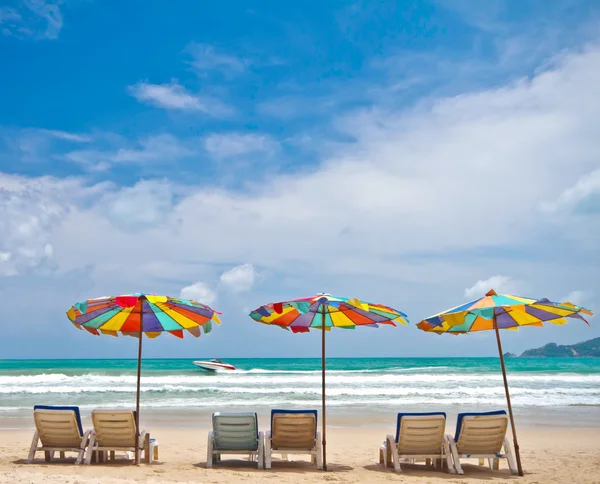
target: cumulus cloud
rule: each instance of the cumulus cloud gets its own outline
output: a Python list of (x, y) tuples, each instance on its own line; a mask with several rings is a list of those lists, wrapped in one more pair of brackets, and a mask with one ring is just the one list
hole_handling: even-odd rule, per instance
[[(233, 260), (250, 260), (266, 270), (292, 271), (299, 277), (308, 273), (354, 275), (364, 277), (403, 277), (408, 272), (423, 284), (440, 280), (439, 267), (454, 273), (457, 263), (453, 256), (505, 247), (533, 246), (547, 231), (554, 244), (561, 227), (547, 226), (538, 206), (551, 193), (559, 194), (576, 184), (599, 161), (600, 139), (591, 127), (600, 125), (600, 48), (593, 47), (564, 57), (532, 77), (503, 87), (434, 100), (399, 112), (375, 108), (352, 112), (337, 120), (336, 127), (354, 140), (305, 172), (292, 174), (266, 173), (248, 191), (229, 190), (209, 184), (187, 187), (163, 206), (164, 219), (144, 217), (144, 225), (149, 231), (142, 240), (113, 219), (115, 213), (98, 203), (83, 205), (58, 217), (46, 241), (54, 247), (53, 259), (63, 268), (81, 267), (107, 260), (126, 266), (133, 256), (141, 263), (154, 261), (159, 252), (186, 282), (195, 280), (193, 261), (209, 261), (220, 266)], [(140, 199), (140, 193), (124, 190), (118, 207), (127, 206), (126, 199)], [(515, 289), (489, 281), (485, 290), (510, 291)], [(556, 247), (547, 248), (553, 251), (553, 265), (564, 252)], [(586, 235), (600, 232), (598, 225), (591, 222)], [(502, 269), (520, 280), (525, 277), (511, 269)], [(39, 183), (39, 179), (22, 179), (20, 185)], [(472, 282), (484, 268), (470, 271)], [(177, 221), (176, 230), (162, 220)], [(497, 268), (485, 267), (487, 274), (496, 274)], [(413, 255), (426, 262), (414, 263)], [(0, 252), (13, 252), (1, 245)], [(556, 223), (568, 224), (562, 216)], [(39, 209), (32, 204), (30, 214)]]
[(180, 297), (184, 299), (190, 299), (211, 306), (215, 301), (217, 296), (215, 292), (206, 284), (202, 282), (197, 282), (181, 289)]
[(202, 96), (190, 93), (182, 86), (173, 80), (170, 84), (152, 84), (145, 82), (141, 82), (129, 87), (129, 91), (138, 101), (148, 103), (161, 108), (174, 110), (202, 112), (209, 115), (217, 117), (223, 117), (231, 115), (234, 110), (218, 99), (208, 96)]
[(107, 217), (116, 225), (125, 230), (137, 231), (141, 229), (165, 224), (170, 222), (170, 215), (173, 205), (174, 195), (169, 182), (165, 180), (142, 180), (132, 187), (126, 187), (114, 192), (110, 192), (103, 197), (100, 202)]
[(256, 277), (256, 272), (254, 266), (251, 264), (247, 263), (235, 267), (222, 273), (220, 279), (221, 284), (229, 288), (235, 292), (241, 292), (250, 290), (254, 284)]
[(472, 287), (464, 289), (464, 297), (468, 299), (475, 299), (484, 296), (489, 290), (493, 289), (498, 293), (505, 293), (517, 295), (521, 286), (521, 284), (510, 277), (502, 275), (496, 275), (484, 280), (478, 280)]
[(39, 270), (53, 267), (55, 263), (53, 259), (54, 251), (51, 237), (53, 232), (77, 205), (84, 202), (96, 190), (87, 187), (78, 179), (58, 179), (51, 177), (32, 179), (24, 177), (0, 174), (0, 275), (17, 275), (32, 270)]

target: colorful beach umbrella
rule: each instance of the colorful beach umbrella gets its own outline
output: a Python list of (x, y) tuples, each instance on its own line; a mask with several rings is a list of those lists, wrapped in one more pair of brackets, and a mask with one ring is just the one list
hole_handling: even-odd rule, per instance
[[(139, 431), (141, 362), (143, 333), (150, 338), (155, 338), (165, 331), (179, 338), (183, 338), (185, 331), (197, 338), (201, 335), (201, 327), (205, 334), (211, 331), (213, 321), (220, 324), (216, 311), (205, 305), (191, 300), (139, 293), (117, 296), (92, 299), (77, 303), (67, 311), (68, 318), (78, 329), (82, 329), (94, 335), (104, 334), (114, 336), (121, 334), (138, 338), (137, 392), (136, 397), (136, 449), (138, 445)], [(135, 463), (139, 465), (137, 452)]]
[(321, 293), (312, 297), (297, 299), (284, 302), (272, 303), (260, 307), (250, 313), (250, 317), (260, 323), (276, 326), (294, 333), (305, 333), (313, 329), (322, 330), (322, 387), (322, 432), (323, 470), (327, 470), (326, 449), (326, 409), (325, 374), (326, 366), (325, 333), (335, 327), (345, 329), (354, 329), (358, 326), (377, 327), (380, 323), (395, 326), (397, 322), (403, 324), (408, 322), (406, 314), (386, 306), (353, 299), (332, 296), (328, 294)]
[(498, 294), (491, 289), (484, 297), (437, 314), (422, 321), (416, 325), (421, 330), (440, 334), (445, 333), (456, 335), (479, 331), (491, 330), (495, 331), (512, 431), (519, 475), (523, 477), (519, 448), (514, 421), (499, 329), (516, 330), (522, 326), (534, 326), (543, 327), (545, 322), (560, 325), (566, 324), (569, 319), (577, 319), (589, 323), (582, 315), (593, 315), (592, 311), (568, 302), (562, 303), (551, 302), (547, 299), (534, 299)]

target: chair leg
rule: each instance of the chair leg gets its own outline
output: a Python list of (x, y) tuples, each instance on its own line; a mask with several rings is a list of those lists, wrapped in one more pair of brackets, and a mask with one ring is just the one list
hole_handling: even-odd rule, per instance
[(207, 468), (212, 468), (213, 460), (213, 441), (212, 436), (213, 438), (213, 432), (209, 432), (207, 446)]
[(87, 454), (85, 458), (85, 463), (86, 465), (90, 465), (93, 457), (95, 453), (94, 454), (94, 449), (96, 445), (96, 441), (95, 436), (94, 434), (91, 434), (89, 439), (89, 443), (87, 449)]
[(455, 468), (457, 473), (461, 475), (465, 473), (464, 472), (460, 463), (460, 459), (456, 446), (453, 442), (450, 442), (450, 447)]
[(262, 470), (264, 466), (264, 444), (262, 440), (262, 438), (259, 442), (258, 448), (257, 465), (258, 469)]
[(36, 430), (35, 432), (32, 441), (29, 454), (28, 457), (27, 462), (30, 463), (32, 462), (35, 456), (35, 454), (37, 450), (37, 446), (39, 438), (39, 434)]
[(445, 437), (443, 443), (443, 450), (446, 461), (447, 469), (448, 467), (448, 472), (451, 474), (455, 474), (456, 470), (453, 463), (449, 442), (448, 443), (447, 437)]
[(317, 435), (316, 450), (316, 464), (317, 470), (323, 470), (323, 462), (322, 443), (320, 433)]
[(272, 464), (271, 460), (272, 456), (271, 435), (269, 430), (265, 435), (264, 449), (265, 463), (265, 469), (271, 469)]
[(510, 470), (512, 474), (518, 474), (518, 470), (512, 449), (508, 440), (509, 439), (505, 437), (504, 442), (504, 447), (505, 453), (509, 467)]
[(398, 448), (395, 441), (394, 437), (392, 435), (388, 435), (386, 439), (386, 445), (388, 450), (391, 454), (389, 462), (393, 464), (394, 471), (397, 473), (401, 473), (402, 471), (400, 464), (400, 461), (398, 453)]

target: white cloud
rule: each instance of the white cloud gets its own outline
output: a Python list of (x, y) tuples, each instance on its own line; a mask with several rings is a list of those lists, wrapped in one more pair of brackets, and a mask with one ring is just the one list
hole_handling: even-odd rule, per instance
[(58, 179), (50, 177), (31, 179), (24, 177), (7, 175), (0, 173), (0, 255), (0, 275), (16, 275), (28, 271), (53, 266), (54, 249), (51, 240), (52, 233), (78, 204), (83, 202), (99, 188), (87, 188), (77, 179)]
[(130, 92), (139, 102), (146, 102), (155, 106), (166, 109), (201, 112), (216, 117), (225, 117), (233, 114), (233, 109), (214, 97), (196, 95), (189, 92), (182, 86), (173, 80), (170, 84), (153, 84), (141, 82), (129, 87)]
[(213, 134), (206, 137), (204, 141), (205, 148), (210, 154), (216, 158), (222, 158), (233, 157), (253, 153), (263, 153), (268, 156), (273, 155), (277, 150), (279, 145), (272, 137), (268, 135), (233, 133), (225, 134)]
[(63, 25), (62, 15), (60, 9), (61, 0), (24, 0), (18, 8), (4, 7), (0, 7), (0, 32), (6, 36), (12, 36), (23, 39), (29, 37), (43, 39), (57, 39)]
[(236, 292), (241, 292), (250, 290), (254, 284), (256, 277), (256, 272), (254, 266), (251, 264), (247, 263), (235, 267), (222, 273), (220, 277), (220, 282), (231, 289)]
[(475, 299), (483, 296), (493, 288), (498, 294), (504, 293), (509, 294), (518, 295), (521, 284), (510, 277), (501, 275), (496, 275), (484, 280), (478, 280), (472, 287), (464, 289), (464, 297), (468, 299)]
[(184, 299), (190, 299), (203, 304), (211, 306), (215, 302), (216, 298), (216, 293), (206, 284), (202, 282), (197, 282), (193, 284), (185, 287), (181, 289), (180, 297)]
[(52, 137), (62, 140), (78, 143), (90, 143), (93, 139), (91, 136), (77, 133), (74, 133), (57, 130), (48, 130), (44, 129), (39, 131), (46, 134)]
[[(564, 254), (576, 254), (577, 241), (565, 248), (556, 237), (562, 227), (548, 226), (539, 213), (539, 201), (572, 187), (599, 160), (600, 140), (594, 128), (600, 124), (600, 49), (592, 46), (584, 52), (568, 55), (533, 78), (499, 88), (438, 99), (406, 110), (393, 112), (375, 108), (353, 112), (338, 120), (337, 126), (355, 140), (305, 171), (292, 174), (267, 173), (246, 191), (228, 190), (210, 183), (178, 191), (179, 197), (170, 198), (159, 184), (141, 189), (119, 192), (119, 210), (110, 210), (97, 199), (67, 211), (72, 201), (63, 202), (57, 193), (43, 193), (64, 211), (38, 238), (54, 248), (53, 260), (62, 271), (110, 262), (117, 273), (134, 259), (142, 266), (156, 261), (157, 253), (166, 263), (164, 272), (154, 276), (189, 281), (197, 280), (197, 270), (191, 262), (208, 261), (217, 265), (251, 260), (256, 266), (283, 274), (294, 273), (295, 278), (353, 275), (345, 284), (364, 284), (364, 290), (387, 291), (388, 284), (368, 286), (363, 281), (386, 277), (396, 280), (409, 274), (421, 287), (444, 283), (446, 273), (457, 291), (472, 284), (480, 274), (497, 274), (497, 260), (467, 255), (509, 246), (549, 250), (552, 268), (559, 263), (574, 265)], [(167, 200), (142, 218), (143, 238), (114, 218), (116, 213), (126, 220), (131, 206), (154, 199)], [(533, 261), (514, 261), (510, 266), (503, 261), (501, 272), (525, 281), (524, 267), (531, 269)], [(553, 291), (535, 289), (537, 294), (566, 293), (574, 285), (562, 277), (540, 280), (540, 284), (557, 284)], [(17, 184), (45, 186), (39, 179), (21, 179)], [(30, 216), (40, 209), (33, 203), (23, 208)], [(589, 271), (588, 267), (569, 268), (569, 275)], [(587, 235), (600, 232), (597, 225), (589, 225)], [(2, 243), (12, 230), (0, 230)], [(13, 249), (0, 244), (0, 251), (13, 253)], [(499, 291), (512, 289), (487, 283)], [(550, 235), (542, 246), (537, 245), (543, 236)]]
[(198, 151), (193, 142), (182, 141), (170, 134), (159, 134), (142, 138), (133, 144), (123, 143), (127, 146), (105, 150), (94, 149), (76, 150), (67, 153), (63, 156), (69, 161), (80, 164), (91, 170), (100, 171), (107, 169), (113, 164), (124, 163), (142, 163), (171, 162), (181, 159), (194, 156)]
[(110, 192), (101, 199), (100, 203), (106, 216), (116, 225), (125, 230), (132, 230), (138, 232), (144, 228), (165, 224), (168, 220), (168, 215), (171, 211), (173, 206), (173, 193), (169, 182), (165, 180), (146, 181), (142, 180), (132, 187), (123, 188), (116, 192)]
[(585, 306), (586, 302), (590, 299), (590, 293), (587, 291), (579, 290), (575, 290), (570, 292), (559, 301), (562, 302), (570, 302), (576, 305)]
[[(563, 191), (555, 201), (542, 204), (542, 209), (548, 212), (553, 213), (563, 210), (573, 210), (580, 206), (593, 197), (598, 197), (600, 200), (600, 168), (580, 178), (575, 185)], [(600, 201), (599, 199), (596, 211), (600, 211)]]
[(197, 73), (204, 75), (211, 71), (217, 71), (229, 75), (244, 71), (248, 65), (249, 61), (234, 55), (227, 54), (220, 51), (212, 45), (201, 43), (191, 43), (186, 47), (186, 51), (194, 58), (189, 63)]

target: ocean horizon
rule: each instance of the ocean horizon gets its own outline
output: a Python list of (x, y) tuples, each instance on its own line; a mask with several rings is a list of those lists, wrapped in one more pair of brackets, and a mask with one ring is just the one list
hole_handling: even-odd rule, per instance
[[(506, 402), (498, 357), (398, 358), (353, 358), (333, 357), (327, 359), (327, 396), (328, 414), (334, 420), (349, 414), (360, 414), (373, 421), (388, 419), (394, 412), (439, 410), (454, 414), (462, 411), (506, 409)], [(141, 404), (145, 417), (168, 423), (186, 422), (184, 416), (209, 414), (215, 411), (258, 411), (265, 414), (271, 408), (321, 408), (321, 358), (222, 358), (238, 368), (232, 373), (208, 373), (196, 367), (192, 362), (203, 358), (149, 358), (142, 361)], [(121, 359), (22, 359), (0, 360), (0, 428), (19, 428), (32, 426), (31, 410), (35, 404), (78, 405), (85, 414), (96, 408), (133, 408), (135, 401), (137, 358)], [(563, 421), (567, 425), (600, 427), (600, 358), (509, 358), (506, 362), (512, 401), (516, 415), (531, 425), (548, 425)]]

